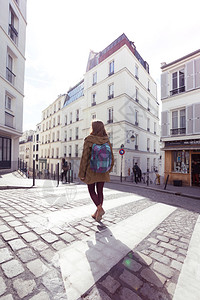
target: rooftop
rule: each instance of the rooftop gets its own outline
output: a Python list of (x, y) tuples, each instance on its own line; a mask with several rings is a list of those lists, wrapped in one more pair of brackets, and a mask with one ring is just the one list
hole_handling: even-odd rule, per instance
[(123, 46), (126, 45), (130, 50), (136, 57), (138, 60), (146, 70), (149, 74), (149, 66), (147, 62), (143, 60), (143, 59), (137, 50), (133, 42), (129, 40), (125, 34), (124, 33), (111, 43), (111, 44), (101, 51), (97, 53), (93, 51), (90, 51), (86, 71), (88, 71), (100, 63), (119, 49)]
[(161, 69), (165, 69), (165, 68), (170, 66), (179, 62), (195, 55), (199, 53), (200, 53), (200, 49), (199, 49), (195, 51), (182, 57), (167, 64), (166, 63), (162, 63), (161, 68)]

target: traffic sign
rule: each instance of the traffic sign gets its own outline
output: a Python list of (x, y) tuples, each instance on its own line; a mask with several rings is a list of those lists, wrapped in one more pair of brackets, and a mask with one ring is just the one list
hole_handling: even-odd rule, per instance
[(120, 156), (121, 155), (124, 155), (125, 154), (125, 150), (121, 148), (119, 151)]

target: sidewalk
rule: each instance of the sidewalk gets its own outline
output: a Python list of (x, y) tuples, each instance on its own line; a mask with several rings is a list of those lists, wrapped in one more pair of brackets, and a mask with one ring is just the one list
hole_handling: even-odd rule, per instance
[(166, 189), (164, 189), (165, 185), (165, 184), (156, 185), (154, 184), (149, 184), (149, 185), (142, 183), (138, 183), (136, 184), (135, 182), (125, 181), (120, 182), (120, 179), (111, 179), (111, 182), (117, 184), (121, 184), (129, 186), (133, 186), (137, 188), (144, 188), (152, 190), (159, 191), (164, 193), (168, 193), (176, 195), (178, 195), (195, 199), (199, 199), (200, 201), (200, 187), (195, 186), (197, 187), (191, 186), (193, 187), (187, 186), (179, 186), (167, 185)]
[[(136, 184), (135, 182), (125, 181), (120, 182), (120, 178), (118, 179), (113, 179), (111, 175), (111, 183), (123, 185), (133, 186), (137, 188), (143, 188), (158, 191), (165, 193), (169, 193), (171, 194), (178, 195), (200, 200), (200, 187), (179, 186), (167, 185), (166, 189), (164, 189), (165, 184), (157, 185), (153, 184), (149, 184), (149, 187), (147, 184), (141, 183)], [(2, 175), (0, 175), (0, 190), (4, 189), (30, 188), (33, 187), (33, 179), (23, 178), (16, 170), (15, 172)], [(35, 182), (35, 187), (40, 188), (48, 188), (57, 186), (57, 181), (55, 180), (50, 180), (36, 179)], [(59, 186), (65, 186), (60, 182)], [(79, 184), (79, 181), (75, 182)]]

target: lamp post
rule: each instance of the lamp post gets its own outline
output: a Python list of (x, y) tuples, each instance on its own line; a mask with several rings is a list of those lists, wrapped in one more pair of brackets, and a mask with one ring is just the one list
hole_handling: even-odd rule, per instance
[[(121, 171), (120, 178), (120, 182), (122, 182), (122, 172), (123, 160), (123, 156), (124, 152), (122, 152), (121, 154), (120, 152), (121, 158)], [(120, 149), (120, 151), (124, 150), (123, 147), (124, 149), (124, 144), (121, 144)]]

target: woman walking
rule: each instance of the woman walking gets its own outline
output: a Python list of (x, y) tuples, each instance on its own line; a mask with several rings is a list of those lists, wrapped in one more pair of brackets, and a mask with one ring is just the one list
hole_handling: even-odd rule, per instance
[[(97, 208), (95, 213), (91, 216), (98, 221), (100, 221), (104, 213), (103, 204), (103, 191), (104, 183), (110, 181), (110, 177), (109, 174), (112, 170), (114, 163), (114, 158), (112, 148), (107, 134), (104, 125), (102, 121), (92, 121), (92, 131), (89, 136), (86, 137), (84, 141), (83, 151), (80, 163), (79, 173), (78, 175), (80, 179), (88, 185), (88, 189), (90, 196)], [(102, 161), (102, 159), (96, 155), (94, 146), (100, 147), (104, 147), (104, 149), (107, 149), (111, 156), (110, 164), (107, 168), (103, 167), (108, 163), (106, 161)], [(95, 159), (97, 159), (97, 165), (100, 165), (99, 169), (95, 171), (94, 164)], [(105, 151), (103, 156), (104, 157), (108, 156)], [(93, 160), (94, 159), (91, 163), (91, 156)]]

